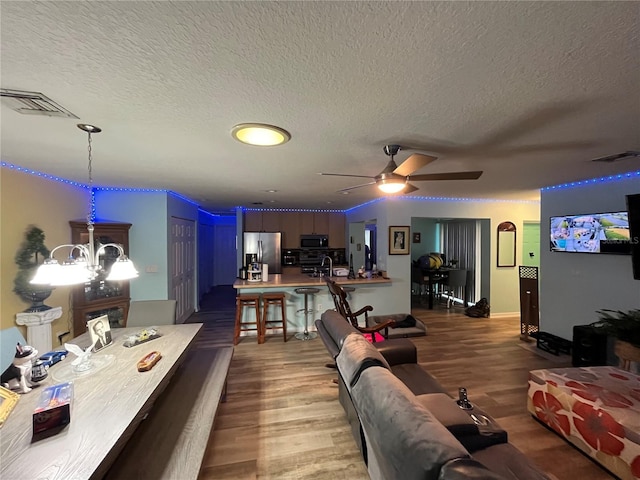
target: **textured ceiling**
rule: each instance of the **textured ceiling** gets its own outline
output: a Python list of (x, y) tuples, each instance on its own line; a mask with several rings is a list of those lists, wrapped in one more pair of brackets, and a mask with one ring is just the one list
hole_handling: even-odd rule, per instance
[[(634, 2), (66, 2), (1, 2), (1, 88), (40, 91), (87, 122), (104, 128), (94, 139), (94, 182), (101, 185), (170, 189), (193, 199), (212, 211), (261, 201), (268, 208), (348, 208), (379, 196), (376, 187), (364, 187), (344, 196), (336, 190), (363, 183), (363, 179), (319, 176), (318, 171), (376, 176), (385, 166), (384, 144), (399, 143), (439, 157), (417, 173), (482, 170), (485, 174), (477, 181), (418, 182), (414, 195), (536, 199), (540, 187), (640, 169), (639, 157), (612, 163), (592, 163), (590, 159), (631, 149), (640, 150), (640, 3)], [(1, 156), (5, 162), (83, 182), (87, 181), (86, 136), (75, 127), (78, 120), (20, 114), (1, 106)], [(231, 138), (231, 127), (240, 122), (267, 122), (290, 130), (293, 140), (281, 147), (262, 148), (242, 145)], [(398, 164), (412, 152), (403, 151), (397, 157)]]

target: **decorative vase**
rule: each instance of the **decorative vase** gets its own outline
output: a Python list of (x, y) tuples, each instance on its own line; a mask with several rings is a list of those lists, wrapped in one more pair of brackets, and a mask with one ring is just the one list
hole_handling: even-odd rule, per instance
[(51, 294), (53, 290), (49, 289), (48, 290), (28, 291), (23, 291), (19, 293), (22, 298), (31, 302), (31, 306), (24, 311), (24, 313), (42, 312), (51, 309), (52, 307), (45, 305), (44, 302)]

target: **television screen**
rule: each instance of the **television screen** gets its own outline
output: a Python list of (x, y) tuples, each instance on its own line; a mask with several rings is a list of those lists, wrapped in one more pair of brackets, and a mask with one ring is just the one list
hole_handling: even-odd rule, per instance
[(555, 216), (550, 218), (550, 246), (552, 251), (567, 252), (597, 253), (630, 254), (630, 237), (628, 213), (625, 211), (621, 212)]

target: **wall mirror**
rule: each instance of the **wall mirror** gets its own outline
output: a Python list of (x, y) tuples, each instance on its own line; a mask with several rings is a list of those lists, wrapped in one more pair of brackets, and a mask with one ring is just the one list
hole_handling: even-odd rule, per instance
[(501, 222), (497, 228), (497, 267), (516, 267), (516, 226), (511, 222)]

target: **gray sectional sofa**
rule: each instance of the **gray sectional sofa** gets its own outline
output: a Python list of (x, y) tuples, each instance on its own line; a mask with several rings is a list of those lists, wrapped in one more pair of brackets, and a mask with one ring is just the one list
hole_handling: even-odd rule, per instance
[(409, 339), (395, 339), (371, 344), (336, 311), (326, 311), (316, 323), (319, 334), (336, 363), (339, 374), (339, 399), (346, 413), (352, 432), (365, 460), (371, 479), (378, 480), (446, 479), (450, 480), (475, 479), (511, 479), (534, 480), (555, 478), (546, 474), (527, 459), (524, 454), (508, 442), (507, 433), (491, 417), (474, 406), (468, 410), (461, 409), (457, 403), (429, 373), (418, 364), (415, 345)]

